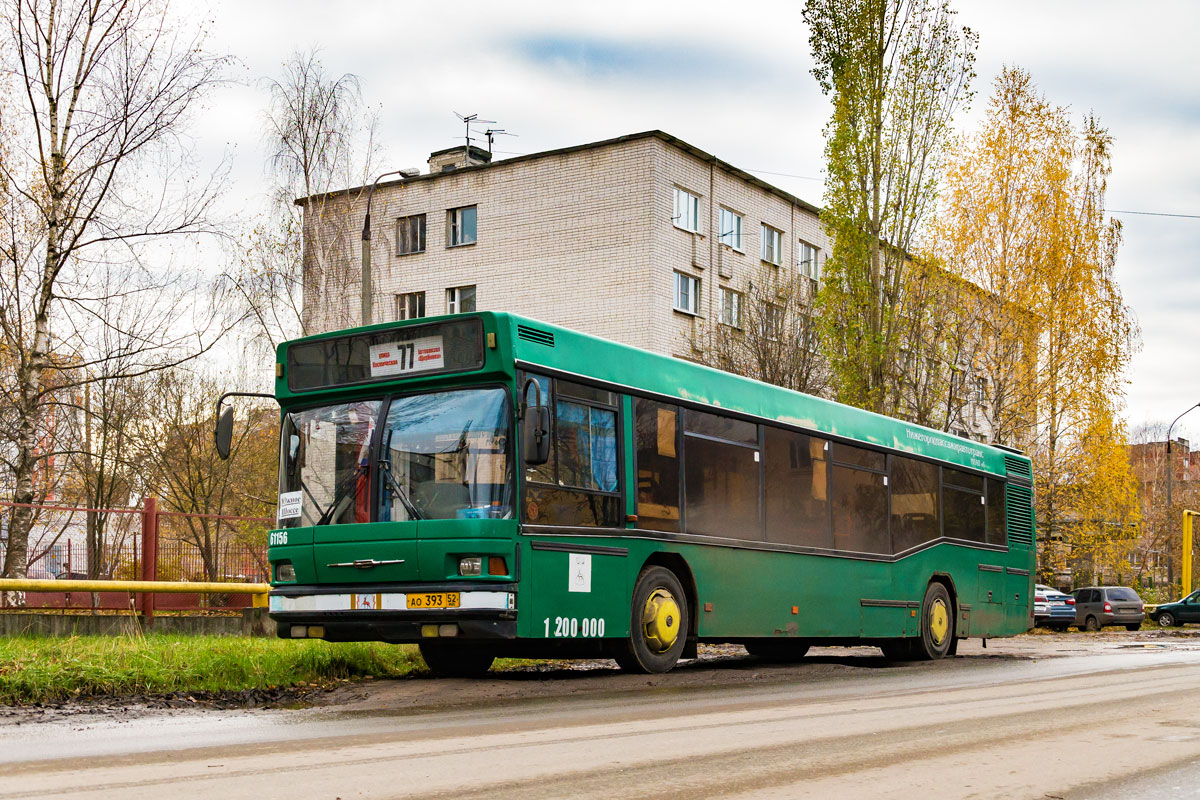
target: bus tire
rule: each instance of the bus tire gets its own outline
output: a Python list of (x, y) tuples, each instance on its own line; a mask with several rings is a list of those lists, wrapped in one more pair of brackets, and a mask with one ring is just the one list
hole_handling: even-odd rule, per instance
[(636, 673), (665, 673), (675, 666), (687, 644), (689, 612), (687, 597), (679, 580), (674, 573), (664, 567), (651, 565), (643, 569), (636, 581), (632, 597), (630, 628), (630, 635), (616, 645), (613, 656), (623, 670)]
[(807, 642), (784, 639), (763, 639), (744, 643), (744, 646), (750, 655), (764, 661), (782, 663), (788, 663), (801, 660), (807, 653), (810, 647)]
[(493, 653), (476, 645), (468, 643), (456, 643), (426, 640), (419, 643), (418, 647), (422, 657), (430, 670), (439, 677), (477, 677), (487, 673), (495, 659)]
[(938, 660), (948, 655), (955, 636), (955, 623), (953, 606), (949, 592), (944, 584), (932, 581), (927, 588), (921, 609), (920, 636), (913, 639), (914, 656), (919, 660)]

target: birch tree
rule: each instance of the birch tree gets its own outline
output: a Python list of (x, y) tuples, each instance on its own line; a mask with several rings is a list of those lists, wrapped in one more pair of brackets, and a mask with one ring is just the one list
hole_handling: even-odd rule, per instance
[[(71, 341), (64, 320), (71, 320), (76, 331), (94, 331), (114, 324), (95, 315), (96, 298), (120, 296), (139, 302), (144, 311), (179, 299), (156, 292), (181, 273), (164, 250), (147, 250), (167, 235), (187, 236), (210, 231), (211, 208), (221, 176), (197, 180), (184, 142), (191, 111), (217, 80), (224, 60), (205, 53), (203, 31), (177, 21), (162, 0), (13, 0), (0, 20), (10, 148), (0, 165), (9, 212), (4, 292), (20, 299), (7, 318), (3, 334), (13, 359), (13, 392), (10, 399), (15, 428), (13, 477), (15, 501), (28, 504), (35, 498), (34, 476), (45, 457), (38, 433), (45, 425), (51, 391), (46, 378), (58, 360), (69, 360), (73, 373), (63, 389), (73, 390), (93, 380), (93, 367), (113, 356), (91, 347), (88, 339)], [(150, 337), (126, 336), (127, 375), (140, 374), (195, 355), (213, 344), (204, 324), (184, 313), (194, 302), (169, 307), (172, 325), (162, 326)], [(25, 576), (31, 510), (19, 506), (11, 516), (4, 574), (12, 578)], [(117, 262), (129, 267), (118, 285), (100, 286), (98, 271)], [(148, 263), (148, 253), (167, 263)]]
[(1138, 328), (1112, 272), (1122, 236), (1119, 222), (1105, 216), (1106, 181), (1111, 171), (1112, 137), (1090, 113), (1074, 124), (1069, 110), (1050, 104), (1023, 70), (1007, 67), (997, 79), (983, 127), (963, 144), (949, 169), (938, 231), (939, 246), (952, 268), (1004, 302), (1008, 312), (980, 319), (987, 346), (981, 354), (994, 391), (987, 404), (996, 430), (1011, 433), (1013, 442), (1029, 451), (1034, 466), (1037, 521), (1048, 572), (1066, 570), (1071, 554), (1099, 553), (1099, 560), (1115, 564), (1121, 558), (1095, 544), (1138, 522), (1133, 484), (1123, 452), (1127, 435), (1121, 417), (1127, 364), (1137, 346)]
[(907, 258), (915, 250), (931, 213), (954, 114), (969, 100), (977, 38), (968, 28), (960, 28), (946, 0), (806, 0), (803, 15), (810, 28), (810, 43), (816, 65), (813, 72), (823, 92), (831, 96), (834, 111), (825, 129), (826, 183), (822, 219), (835, 245), (826, 264), (819, 301), (822, 339), (839, 400), (875, 411), (894, 412), (897, 361), (912, 274)]
[[(357, 324), (359, 265), (355, 259), (358, 228), (349, 211), (362, 189), (349, 194), (330, 195), (371, 181), (378, 155), (375, 139), (377, 114), (364, 103), (358, 79), (353, 73), (335, 77), (326, 71), (316, 50), (291, 53), (279, 78), (265, 81), (270, 103), (264, 118), (264, 136), (268, 154), (267, 171), (274, 185), (271, 210), (265, 221), (246, 234), (237, 268), (223, 275), (223, 291), (258, 343), (271, 352), (280, 341), (315, 332), (322, 326), (342, 327)], [(314, 319), (304, 301), (320, 296), (323, 319)]]

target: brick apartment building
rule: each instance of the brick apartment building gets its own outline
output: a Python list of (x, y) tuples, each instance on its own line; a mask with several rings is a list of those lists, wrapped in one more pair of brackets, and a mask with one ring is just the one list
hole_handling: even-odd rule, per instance
[[(474, 310), (506, 310), (666, 354), (687, 358), (698, 324), (719, 319), (737, 325), (741, 299), (733, 296), (764, 268), (817, 279), (827, 246), (816, 207), (668, 134), (654, 131), (492, 162), (487, 151), (461, 146), (431, 154), (428, 174), (380, 184), (372, 200), (375, 322)], [(306, 316), (315, 331), (341, 327), (343, 322), (326, 315), (324, 295), (304, 298)], [(348, 216), (361, 221), (367, 197), (361, 189), (349, 191)], [(306, 222), (307, 252), (322, 232)], [(343, 261), (357, 281), (357, 260)]]
[[(510, 311), (676, 357), (699, 359), (706, 326), (722, 324), (746, 328), (747, 285), (765, 277), (797, 287), (802, 306), (814, 299), (829, 246), (815, 206), (665, 132), (647, 132), (496, 161), (482, 148), (459, 146), (430, 154), (428, 173), (379, 183), (371, 201), (374, 322), (482, 310)], [(305, 279), (304, 314), (310, 332), (360, 325), (359, 233), (366, 209), (367, 189), (359, 188), (296, 201), (305, 206), (305, 269), (317, 276)], [(955, 434), (987, 442), (987, 419), (973, 399), (950, 430)]]

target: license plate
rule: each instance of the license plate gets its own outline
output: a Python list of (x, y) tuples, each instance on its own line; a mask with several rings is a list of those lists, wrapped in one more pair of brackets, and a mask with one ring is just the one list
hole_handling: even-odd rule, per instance
[(460, 604), (460, 596), (458, 592), (445, 592), (443, 593), (424, 593), (407, 595), (407, 608), (415, 609), (457, 608)]

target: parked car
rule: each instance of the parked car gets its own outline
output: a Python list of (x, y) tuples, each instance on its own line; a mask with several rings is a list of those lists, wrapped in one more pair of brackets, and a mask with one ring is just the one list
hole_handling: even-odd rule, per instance
[(1159, 605), (1149, 616), (1163, 627), (1181, 626), (1186, 623), (1193, 623), (1200, 622), (1200, 589), (1179, 601)]
[(1034, 621), (1036, 627), (1046, 627), (1058, 630), (1064, 630), (1075, 624), (1075, 598), (1052, 587), (1040, 584), (1035, 586)]
[(1087, 587), (1075, 591), (1075, 626), (1081, 630), (1097, 631), (1106, 626), (1115, 625), (1124, 625), (1127, 630), (1134, 631), (1139, 629), (1145, 617), (1143, 601), (1131, 587)]

